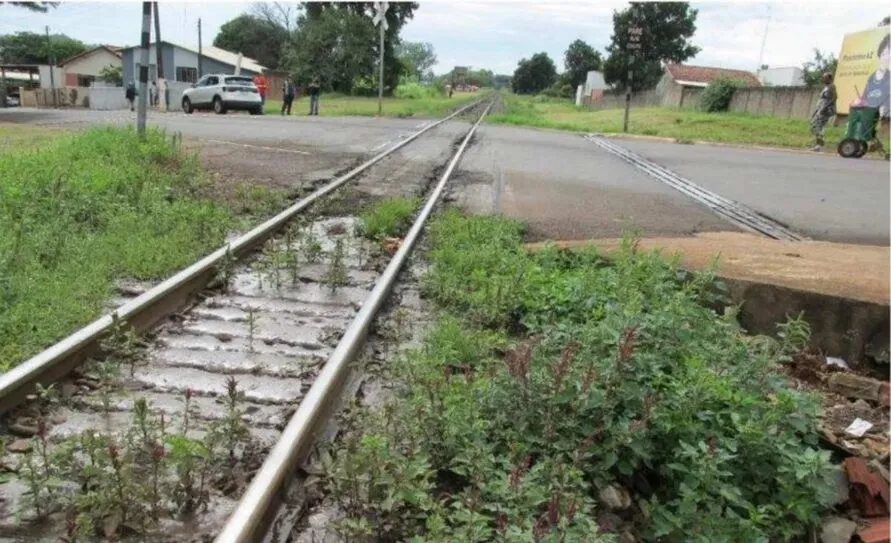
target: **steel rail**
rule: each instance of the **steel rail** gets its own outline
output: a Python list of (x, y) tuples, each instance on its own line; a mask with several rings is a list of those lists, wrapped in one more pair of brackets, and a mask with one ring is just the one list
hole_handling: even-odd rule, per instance
[(226, 256), (241, 258), (260, 245), (296, 215), (320, 198), (337, 189), (351, 179), (430, 130), (466, 111), (483, 103), (484, 98), (465, 105), (453, 113), (421, 129), (357, 166), (226, 245), (206, 256), (108, 314), (102, 316), (67, 337), (0, 376), (0, 415), (21, 403), (37, 384), (47, 385), (58, 380), (99, 349), (99, 342), (112, 325), (114, 318), (131, 325), (139, 332), (145, 331), (161, 319), (182, 307), (190, 297), (207, 285), (218, 265)]
[(316, 435), (337, 399), (351, 363), (361, 348), (376, 314), (386, 300), (402, 267), (420, 236), (424, 226), (475, 131), (492, 106), (490, 102), (463, 140), (402, 243), (335, 349), (254, 478), (222, 531), (216, 539), (216, 543), (246, 543), (260, 540), (269, 526), (269, 517), (278, 495), (314, 442)]
[(639, 155), (601, 137), (587, 135), (586, 139), (614, 154), (663, 183), (694, 199), (722, 217), (745, 230), (760, 234), (774, 239), (790, 241), (800, 241), (806, 238), (790, 230), (783, 225), (737, 202), (725, 198), (702, 187), (666, 168), (650, 161)]
[(597, 144), (631, 163), (652, 176), (707, 206), (720, 215), (745, 229), (777, 239), (792, 240), (803, 239), (796, 234), (789, 231), (782, 226), (752, 211), (737, 203), (710, 192), (668, 170), (645, 159), (617, 145), (595, 138), (589, 138)]

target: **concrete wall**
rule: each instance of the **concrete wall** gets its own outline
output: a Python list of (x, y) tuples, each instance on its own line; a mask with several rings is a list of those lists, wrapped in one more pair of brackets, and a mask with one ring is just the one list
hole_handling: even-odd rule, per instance
[(67, 74), (74, 74), (99, 76), (102, 69), (109, 65), (121, 66), (121, 59), (103, 48), (94, 51), (90, 54), (66, 64), (63, 68)]
[[(624, 108), (625, 104), (625, 92), (604, 92), (601, 97), (597, 98), (585, 97), (582, 102), (593, 110)], [(662, 95), (655, 89), (632, 93), (631, 102), (632, 107), (657, 107), (662, 105)]]
[[(125, 87), (94, 87), (90, 89), (91, 93), (91, 98), (89, 102), (90, 109), (103, 110), (123, 110), (129, 108), (129, 103), (125, 100)], [(182, 95), (183, 91), (191, 87), (191, 84), (182, 82), (168, 81), (168, 95), (169, 99), (168, 108), (169, 111), (181, 111)]]
[(821, 89), (817, 88), (791, 87), (763, 87), (757, 88), (738, 89), (731, 100), (729, 111), (734, 112), (744, 112), (756, 115), (766, 115), (787, 118), (796, 118), (805, 119), (810, 118), (818, 102)]
[[(50, 65), (41, 65), (38, 67), (39, 73), (39, 77), (40, 87), (44, 89), (52, 88), (50, 73)], [(63, 69), (58, 67), (53, 67), (52, 72), (54, 85), (58, 88), (64, 86), (65, 82)]]
[[(21, 105), (24, 107), (89, 107), (91, 103), (91, 93), (92, 89), (85, 87), (64, 87), (55, 89), (45, 89), (23, 90), (20, 95), (21, 97)], [(52, 98), (55, 93), (55, 102)]]

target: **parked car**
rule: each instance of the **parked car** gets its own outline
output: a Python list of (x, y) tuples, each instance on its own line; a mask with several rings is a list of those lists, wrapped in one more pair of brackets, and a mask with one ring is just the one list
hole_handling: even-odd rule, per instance
[(16, 107), (20, 106), (20, 102), (18, 98), (14, 96), (10, 95), (6, 95), (6, 107)]
[(220, 74), (210, 74), (204, 76), (194, 85), (183, 92), (182, 103), (182, 108), (185, 113), (189, 114), (198, 109), (211, 109), (218, 114), (224, 114), (229, 110), (239, 110), (248, 111), (253, 115), (262, 114), (262, 102), (257, 88), (250, 76), (239, 76)]

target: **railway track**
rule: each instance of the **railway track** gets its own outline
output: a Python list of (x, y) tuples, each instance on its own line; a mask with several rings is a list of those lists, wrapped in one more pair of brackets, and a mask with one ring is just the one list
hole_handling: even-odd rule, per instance
[(726, 220), (744, 230), (765, 236), (773, 239), (789, 241), (800, 241), (806, 239), (789, 229), (784, 225), (739, 203), (723, 197), (698, 185), (668, 169), (661, 166), (627, 149), (604, 137), (588, 134), (583, 137), (666, 185), (695, 200)]
[[(92, 531), (131, 540), (248, 542), (262, 540), (276, 511), (279, 497), (337, 401), (351, 362), (360, 352), (372, 323), (386, 300), (470, 140), (494, 101), (481, 99), (425, 127), (329, 183), (272, 218), (161, 283), (144, 292), (0, 377), (0, 409), (7, 452), (2, 463), (17, 474), (0, 487), (0, 536), (21, 540), (66, 537), (72, 542)], [(307, 209), (363, 175), (404, 146), (455, 116), (475, 112), (479, 114), (440, 173), (413, 225), (390, 260), (371, 256), (371, 245), (357, 233), (356, 218), (349, 215), (304, 218)], [(64, 495), (100, 488), (110, 485), (94, 517), (72, 518), (53, 511)], [(10, 468), (10, 458), (29, 458), (24, 467)], [(58, 480), (63, 471), (77, 480)], [(157, 474), (160, 465), (172, 474)]]

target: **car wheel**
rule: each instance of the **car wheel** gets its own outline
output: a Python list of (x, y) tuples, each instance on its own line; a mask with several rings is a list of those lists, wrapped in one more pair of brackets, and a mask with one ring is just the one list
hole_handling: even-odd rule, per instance
[(251, 109), (250, 112), (251, 115), (261, 115), (263, 114), (263, 110), (262, 107), (256, 107), (258, 108)]
[(226, 109), (219, 97), (215, 97), (213, 101), (213, 109), (215, 113), (220, 114), (226, 114)]
[(189, 98), (188, 97), (184, 97), (182, 101), (182, 108), (184, 113), (189, 114), (193, 113), (194, 109)]

